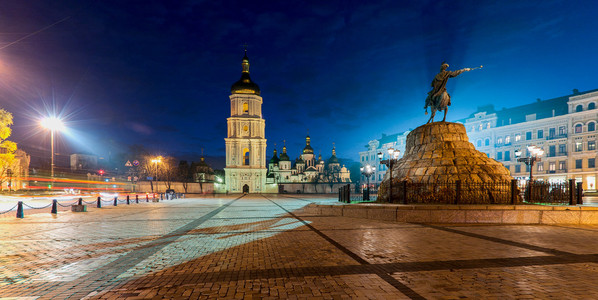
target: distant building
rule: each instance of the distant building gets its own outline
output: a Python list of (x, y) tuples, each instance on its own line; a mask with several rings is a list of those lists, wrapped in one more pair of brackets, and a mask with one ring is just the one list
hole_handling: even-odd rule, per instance
[(341, 168), (334, 146), (331, 157), (324, 161), (320, 154), (316, 160), (313, 148), (311, 146), (311, 139), (308, 135), (306, 138), (306, 144), (300, 156), (296, 158), (293, 164), (288, 155), (286, 146), (283, 147), (283, 152), (278, 158), (276, 148), (269, 163), (267, 182), (269, 184), (298, 183), (350, 183), (350, 173), (344, 165)]
[(204, 157), (202, 156), (199, 163), (192, 163), (191, 167), (192, 169), (194, 182), (202, 182), (200, 183), (209, 182), (214, 182), (215, 178), (215, 174), (213, 169), (206, 163)]
[[(405, 150), (406, 138), (409, 132), (410, 131), (406, 131), (399, 134), (393, 134), (389, 135), (383, 134), (381, 139), (372, 140), (365, 146), (368, 150), (359, 152), (360, 160), (359, 158), (360, 166), (362, 167), (369, 165), (376, 168), (372, 175), (369, 177), (370, 186), (378, 186), (382, 181), (387, 170), (386, 166), (380, 164), (380, 160), (378, 157), (378, 153), (382, 153), (383, 155), (382, 161), (388, 158), (388, 149), (391, 148), (400, 150), (400, 157), (402, 157)], [(360, 181), (361, 186), (365, 186), (368, 180), (363, 174), (361, 174)]]
[(70, 157), (70, 167), (72, 171), (81, 171), (94, 170), (97, 168), (98, 164), (98, 157), (94, 155), (80, 154), (71, 154)]
[[(509, 170), (514, 178), (525, 179), (529, 177), (529, 167), (515, 158), (515, 150), (522, 150), (522, 157), (528, 156), (527, 146), (535, 145), (545, 150), (541, 160), (534, 165), (533, 172), (534, 179), (552, 182), (562, 182), (571, 178), (578, 182), (582, 182), (585, 190), (596, 190), (596, 178), (598, 174), (596, 163), (598, 152), (596, 147), (597, 135), (598, 111), (596, 107), (598, 103), (598, 89), (581, 93), (574, 89), (572, 94), (547, 100), (541, 100), (516, 107), (497, 110), (491, 105), (480, 107), (467, 118), (458, 121), (466, 127), (470, 141), (479, 150), (500, 162)], [(360, 161), (362, 165), (373, 162), (378, 167), (379, 163), (373, 154), (382, 146), (382, 139), (370, 141), (368, 151), (360, 152)], [(392, 144), (403, 151), (405, 134), (396, 135), (396, 141), (391, 135), (387, 144)], [(376, 175), (383, 177), (384, 167)]]

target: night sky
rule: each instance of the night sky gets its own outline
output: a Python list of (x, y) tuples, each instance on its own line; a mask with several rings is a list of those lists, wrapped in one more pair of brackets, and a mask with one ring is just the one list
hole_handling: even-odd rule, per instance
[(39, 128), (37, 118), (54, 109), (66, 119), (70, 132), (58, 135), (58, 152), (84, 152), (106, 155), (125, 151), (130, 144), (142, 144), (156, 153), (184, 158), (197, 157), (203, 147), (206, 156), (224, 157), (226, 119), (230, 113), (230, 86), (240, 78), (244, 44), (251, 64), (251, 78), (261, 87), (269, 158), (276, 142), (279, 152), (285, 139), (291, 158), (300, 154), (308, 131), (316, 152), (328, 158), (334, 141), (339, 157), (357, 160), (369, 140), (417, 127), (427, 121), (423, 106), (430, 84), (442, 61), (448, 61), (451, 70), (484, 65), (483, 69), (465, 73), (449, 82), (448, 89), (452, 99), (448, 121), (468, 117), (479, 105), (494, 104), (497, 109), (570, 94), (574, 88), (584, 91), (597, 88), (598, 50), (598, 1), (205, 1), (125, 1), (72, 1), (0, 1), (0, 106), (16, 116), (12, 140), (22, 145), (44, 147), (48, 142), (48, 132)]

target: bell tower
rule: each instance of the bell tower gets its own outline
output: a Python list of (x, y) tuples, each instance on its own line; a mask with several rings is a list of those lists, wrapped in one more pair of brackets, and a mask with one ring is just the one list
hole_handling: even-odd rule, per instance
[(232, 85), (230, 98), (231, 104), (231, 115), (227, 120), (227, 138), (225, 138), (226, 154), (225, 178), (227, 191), (231, 193), (263, 193), (266, 182), (266, 152), (265, 121), (262, 117), (262, 99), (258, 85), (252, 81), (249, 75), (249, 61), (246, 50), (242, 62), (242, 71), (241, 78)]

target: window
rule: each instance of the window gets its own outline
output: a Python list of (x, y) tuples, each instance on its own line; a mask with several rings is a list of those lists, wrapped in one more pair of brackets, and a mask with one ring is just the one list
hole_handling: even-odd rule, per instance
[(515, 173), (520, 173), (521, 171), (521, 165), (516, 165), (515, 168)]
[(363, 155), (361, 158), (362, 163), (363, 162), (365, 161), (365, 157)]
[(249, 165), (250, 163), (250, 152), (248, 148), (244, 148), (243, 151), (243, 165)]
[(499, 144), (499, 145), (503, 143), (503, 141), (502, 137), (498, 137), (500, 138), (497, 138), (497, 144)]
[(590, 158), (592, 159), (588, 159), (588, 168), (595, 168), (595, 158)]
[(481, 147), (482, 146), (482, 142), (483, 141), (479, 140), (477, 142), (477, 147)]
[(559, 164), (559, 170), (566, 170), (566, 161), (560, 161)]
[(515, 137), (515, 142), (517, 142), (521, 140), (521, 135), (520, 134), (516, 134)]
[(593, 102), (592, 102), (588, 104), (588, 110), (591, 110), (596, 108), (596, 104)]
[(578, 159), (576, 160), (575, 161), (575, 168), (577, 169), (581, 169), (582, 167), (582, 159)]
[(560, 136), (565, 135), (566, 135), (566, 127), (564, 126), (560, 126), (559, 129), (559, 134)]
[(549, 154), (548, 152), (549, 157), (553, 157), (556, 156), (556, 146), (554, 145), (550, 145), (549, 148)]
[(575, 151), (578, 152), (583, 151), (583, 146), (582, 142), (575, 142)]
[(245, 102), (243, 104), (243, 113), (248, 113), (248, 104), (249, 103)]
[(537, 137), (538, 139), (542, 139), (543, 137), (543, 130), (538, 130), (537, 133)]
[(510, 136), (506, 136), (505, 139), (505, 144), (510, 144), (511, 140), (510, 142)]
[(543, 162), (538, 162), (537, 165), (537, 171), (544, 171)]
[(532, 132), (530, 131), (531, 132), (526, 132), (526, 140), (531, 140), (532, 138)]
[(594, 141), (588, 141), (588, 146), (587, 150), (592, 151), (592, 150), (596, 150), (596, 142)]
[(595, 131), (596, 127), (596, 123), (594, 122), (589, 122), (588, 125), (588, 131), (590, 132)]
[(576, 126), (575, 124), (575, 133), (582, 133), (583, 129), (583, 126), (581, 124), (577, 124)]
[(555, 134), (556, 136), (555, 132), (555, 128), (550, 128), (549, 131), (549, 138), (554, 138)]
[(566, 145), (567, 144), (560, 144), (559, 147), (559, 154), (561, 155), (565, 155), (567, 154)]
[(483, 124), (479, 124), (479, 131), (483, 130)]
[(502, 160), (502, 152), (497, 152), (497, 160)]
[(510, 151), (505, 151), (504, 153), (504, 157), (505, 161), (510, 161)]
[(489, 146), (490, 145), (490, 141), (488, 138), (484, 140), (486, 141), (484, 142), (485, 146)]
[(583, 106), (581, 105), (577, 105), (575, 110), (576, 112), (580, 112), (583, 111)]
[(487, 129), (491, 128), (491, 126), (490, 122), (488, 122), (487, 121), (486, 126)]
[(550, 162), (549, 165), (549, 170), (551, 171), (555, 171), (556, 169), (556, 163), (554, 162)]

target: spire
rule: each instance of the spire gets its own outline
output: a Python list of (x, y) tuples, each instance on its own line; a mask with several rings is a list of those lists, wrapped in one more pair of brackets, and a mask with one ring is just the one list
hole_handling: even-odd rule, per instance
[(243, 56), (242, 65), (242, 72), (245, 73), (249, 73), (249, 60), (247, 56), (247, 49), (245, 49), (244, 58)]
[(251, 94), (260, 95), (260, 90), (258, 85), (252, 81), (249, 75), (249, 60), (247, 56), (247, 51), (245, 48), (244, 55), (242, 62), (242, 70), (241, 79), (234, 83), (231, 88), (231, 94)]

